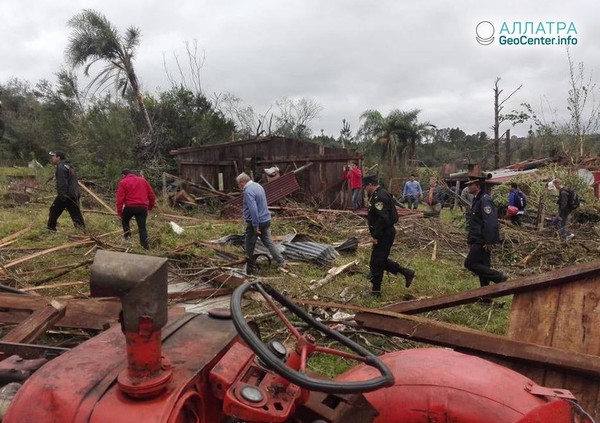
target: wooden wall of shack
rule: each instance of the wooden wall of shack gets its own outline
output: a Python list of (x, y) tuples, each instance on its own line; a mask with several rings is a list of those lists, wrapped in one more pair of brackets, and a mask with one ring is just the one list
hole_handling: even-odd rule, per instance
[(180, 177), (198, 184), (203, 185), (202, 176), (217, 189), (219, 188), (219, 173), (223, 178), (223, 191), (230, 192), (238, 190), (235, 177), (242, 172), (246, 172), (258, 181), (263, 175), (263, 169), (278, 166), (282, 175), (293, 171), (310, 162), (312, 166), (296, 175), (301, 189), (292, 197), (298, 201), (319, 207), (332, 208), (347, 208), (350, 201), (341, 194), (345, 185), (342, 175), (344, 165), (350, 160), (356, 160), (362, 166), (362, 154), (348, 150), (326, 147), (311, 142), (279, 137), (264, 137), (230, 143), (178, 149), (171, 152), (177, 159)]

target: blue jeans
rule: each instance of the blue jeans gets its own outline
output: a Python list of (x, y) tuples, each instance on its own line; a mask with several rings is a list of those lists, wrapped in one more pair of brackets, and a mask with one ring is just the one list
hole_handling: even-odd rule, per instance
[(561, 237), (561, 238), (566, 239), (571, 233), (567, 225), (568, 221), (569, 213), (561, 213), (560, 215), (560, 219), (553, 220), (554, 224), (559, 227), (559, 233)]
[(272, 241), (270, 231), (270, 221), (259, 223), (259, 229), (262, 234), (257, 235), (251, 222), (247, 222), (245, 234), (245, 254), (251, 261), (254, 254), (257, 239), (259, 236), (263, 244), (268, 250), (275, 261), (279, 265), (283, 264), (285, 260)]
[(361, 206), (361, 198), (360, 193), (361, 195), (361, 189), (359, 188), (355, 188), (357, 189), (352, 189), (352, 206), (353, 210), (358, 210)]

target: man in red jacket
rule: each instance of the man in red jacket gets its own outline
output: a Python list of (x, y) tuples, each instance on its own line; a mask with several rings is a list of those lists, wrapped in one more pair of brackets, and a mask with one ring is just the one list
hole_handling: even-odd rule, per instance
[(141, 246), (145, 249), (149, 249), (146, 223), (148, 212), (155, 206), (156, 197), (151, 185), (142, 177), (135, 174), (128, 170), (122, 170), (123, 179), (118, 183), (116, 205), (117, 212), (121, 219), (125, 239), (127, 240), (131, 237), (130, 220), (135, 217), (138, 227)]

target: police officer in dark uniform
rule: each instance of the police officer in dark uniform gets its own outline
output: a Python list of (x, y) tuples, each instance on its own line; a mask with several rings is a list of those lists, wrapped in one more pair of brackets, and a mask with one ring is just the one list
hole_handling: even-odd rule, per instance
[(467, 182), (469, 193), (474, 196), (473, 202), (471, 208), (467, 213), (467, 218), (468, 234), (467, 239), (470, 249), (464, 263), (465, 268), (479, 276), (480, 283), (481, 287), (488, 286), (490, 282), (498, 283), (506, 281), (507, 277), (500, 272), (491, 268), (491, 252), (496, 244), (499, 242), (499, 234), (497, 214), (497, 209), (490, 196), (481, 189), (481, 184), (483, 184), (484, 178), (472, 178)]
[(377, 177), (373, 175), (363, 177), (362, 183), (365, 190), (369, 196), (369, 209), (367, 218), (373, 245), (370, 261), (370, 277), (372, 285), (372, 295), (377, 296), (381, 296), (381, 286), (384, 270), (397, 275), (399, 273), (405, 277), (405, 286), (408, 288), (411, 284), (415, 274), (413, 270), (403, 267), (398, 263), (388, 259), (395, 237), (396, 232), (394, 225), (398, 220), (398, 215), (391, 195), (385, 190), (378, 185)]

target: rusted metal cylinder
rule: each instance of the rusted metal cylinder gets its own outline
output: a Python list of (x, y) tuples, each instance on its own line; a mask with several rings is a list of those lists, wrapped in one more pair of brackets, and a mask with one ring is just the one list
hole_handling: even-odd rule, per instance
[(172, 369), (162, 356), (161, 339), (161, 328), (165, 326), (168, 320), (167, 289), (167, 278), (168, 274), (167, 259), (163, 258), (105, 251), (101, 250), (96, 253), (91, 269), (90, 289), (92, 297), (120, 297), (122, 304), (122, 327), (126, 340), (128, 368), (118, 376), (119, 385), (124, 392), (135, 397), (151, 397), (161, 392), (171, 378)]

